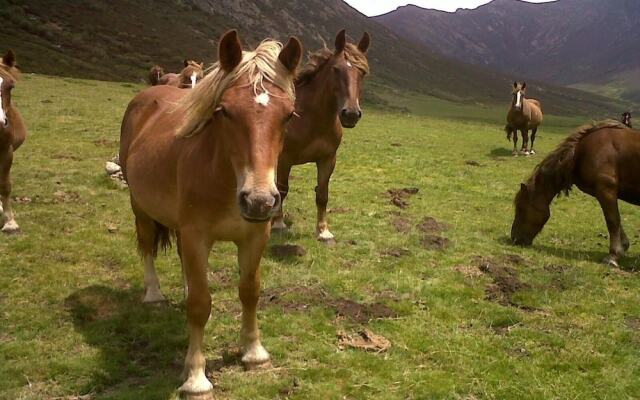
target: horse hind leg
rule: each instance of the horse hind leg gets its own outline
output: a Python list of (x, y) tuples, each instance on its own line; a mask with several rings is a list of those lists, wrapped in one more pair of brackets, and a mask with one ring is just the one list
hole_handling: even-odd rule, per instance
[(513, 132), (513, 148), (512, 155), (517, 158), (518, 154), (517, 146), (518, 142), (518, 133), (517, 129), (515, 129), (511, 132)]
[(625, 248), (628, 248), (629, 244), (621, 224), (621, 220), (618, 205), (617, 192), (617, 188), (610, 185), (604, 188), (599, 188), (596, 193), (596, 197), (602, 209), (605, 218), (610, 239), (610, 244), (609, 253), (602, 262), (615, 267), (619, 267), (618, 260), (625, 255)]
[(135, 222), (138, 247), (143, 259), (144, 269), (144, 279), (145, 293), (143, 303), (154, 303), (161, 302), (166, 300), (160, 290), (160, 286), (155, 265), (155, 259), (157, 256), (159, 245), (166, 247), (169, 243), (169, 230), (141, 212), (139, 211), (135, 213)]
[(291, 166), (283, 162), (279, 162), (277, 173), (277, 186), (281, 200), (280, 205), (273, 218), (271, 228), (272, 232), (286, 232), (288, 228), (284, 220), (284, 202), (287, 196), (289, 188), (289, 178), (291, 170)]
[(525, 129), (523, 130), (522, 131), (523, 141), (522, 146), (522, 150), (521, 150), (524, 155), (528, 156), (530, 153), (528, 149), (529, 136), (528, 131), (529, 130)]
[(531, 144), (530, 153), (531, 155), (535, 155), (536, 153), (534, 149), (534, 144), (538, 128), (536, 127), (534, 128), (533, 129), (531, 135)]

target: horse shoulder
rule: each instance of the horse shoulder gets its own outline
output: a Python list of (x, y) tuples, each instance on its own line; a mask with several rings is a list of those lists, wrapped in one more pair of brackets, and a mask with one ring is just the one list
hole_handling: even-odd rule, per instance
[(26, 138), (27, 134), (27, 129), (23, 119), (19, 111), (15, 107), (11, 107), (9, 111), (10, 115), (9, 117), (12, 121), (13, 132), (12, 133), (12, 145), (14, 150), (17, 150), (24, 142)]

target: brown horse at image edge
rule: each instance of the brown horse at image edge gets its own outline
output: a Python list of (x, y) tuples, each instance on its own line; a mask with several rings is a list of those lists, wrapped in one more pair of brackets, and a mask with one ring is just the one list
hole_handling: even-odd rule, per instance
[(208, 75), (191, 91), (168, 86), (153, 86), (141, 92), (129, 104), (122, 123), (120, 159), (129, 188), (139, 247), (144, 263), (145, 302), (163, 301), (154, 262), (159, 246), (167, 246), (174, 231), (185, 278), (186, 309), (189, 332), (189, 345), (184, 366), (184, 383), (179, 390), (189, 398), (211, 398), (212, 383), (205, 376), (204, 331), (211, 312), (211, 298), (207, 280), (208, 258), (215, 241), (233, 241), (238, 248), (239, 278), (239, 295), (242, 305), (241, 331), (242, 361), (249, 368), (269, 363), (270, 355), (261, 344), (256, 311), (260, 289), (260, 260), (269, 237), (270, 221), (280, 202), (280, 196), (275, 185), (275, 170), (287, 123), (294, 114), (294, 75), (302, 53), (300, 41), (292, 37), (285, 47), (274, 41), (264, 41), (253, 52), (243, 52), (236, 30), (223, 35), (219, 45), (219, 61)]
[(619, 121), (609, 120), (584, 126), (568, 137), (536, 167), (531, 177), (521, 187), (515, 198), (515, 217), (511, 231), (511, 237), (514, 243), (520, 245), (531, 245), (550, 217), (550, 204), (560, 193), (568, 193), (574, 184), (582, 191), (596, 198), (602, 209), (610, 237), (609, 253), (603, 262), (618, 267), (618, 262), (628, 249), (630, 244), (622, 225), (618, 205), (618, 199), (634, 205), (640, 205), (640, 132), (630, 129)]
[(10, 174), (15, 151), (23, 144), (27, 135), (27, 130), (21, 115), (12, 101), (12, 92), (18, 79), (19, 73), (17, 67), (15, 54), (10, 49), (0, 61), (0, 215), (5, 215), (0, 220), (3, 233), (11, 234), (20, 232), (19, 226), (15, 220), (11, 198), (12, 184)]

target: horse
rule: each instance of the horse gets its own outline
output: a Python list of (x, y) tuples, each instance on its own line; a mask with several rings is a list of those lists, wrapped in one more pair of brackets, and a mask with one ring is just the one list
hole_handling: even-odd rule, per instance
[(207, 282), (208, 257), (215, 241), (232, 241), (237, 245), (240, 276), (239, 295), (243, 308), (240, 336), (243, 351), (242, 362), (249, 368), (269, 363), (270, 355), (261, 344), (256, 311), (260, 288), (260, 261), (270, 233), (270, 221), (281, 200), (275, 184), (275, 170), (287, 123), (294, 115), (294, 76), (302, 54), (301, 42), (292, 37), (285, 46), (270, 40), (263, 41), (254, 51), (243, 52), (236, 30), (231, 30), (222, 36), (218, 49), (219, 61), (197, 87), (188, 91), (169, 86), (153, 86), (142, 91), (131, 101), (124, 115), (121, 130), (120, 161), (129, 186), (138, 244), (144, 265), (145, 302), (150, 303), (164, 300), (153, 263), (159, 248), (169, 246), (174, 233), (186, 283), (186, 311), (190, 338), (184, 373), (186, 380), (179, 389), (189, 397), (211, 392), (212, 385), (205, 375), (205, 358), (203, 354), (203, 334), (211, 309), (211, 299)]
[(537, 166), (528, 181), (522, 184), (515, 198), (515, 217), (511, 231), (512, 242), (518, 245), (531, 245), (550, 217), (550, 202), (561, 193), (567, 194), (574, 184), (582, 191), (596, 198), (603, 211), (610, 237), (609, 253), (603, 261), (607, 264), (618, 267), (618, 261), (629, 248), (629, 240), (622, 226), (618, 206), (618, 199), (634, 205), (640, 205), (640, 136), (638, 132), (617, 121), (608, 120), (584, 126), (569, 136)]
[(204, 77), (204, 72), (203, 63), (198, 63), (195, 61), (185, 59), (183, 63), (184, 67), (179, 74), (169, 73), (162, 75), (158, 80), (157, 85), (165, 85), (183, 88), (194, 88), (198, 82)]
[(622, 114), (622, 118), (621, 122), (625, 125), (630, 128), (632, 128), (632, 123), (631, 121), (632, 117), (630, 112), (625, 112)]
[(1, 58), (0, 67), (0, 214), (4, 214), (4, 222), (1, 231), (7, 234), (12, 234), (20, 232), (20, 228), (15, 219), (11, 203), (11, 194), (12, 184), (10, 175), (14, 154), (25, 141), (27, 134), (26, 126), (19, 112), (12, 101), (12, 93), (19, 76), (15, 54), (11, 49)]
[[(521, 85), (514, 81), (512, 96), (512, 101), (507, 116), (507, 124), (504, 129), (507, 134), (507, 139), (510, 140), (513, 133), (514, 148), (512, 154), (518, 156), (517, 145), (518, 138), (517, 133), (519, 129), (522, 133), (523, 141), (521, 152), (525, 155), (532, 155), (536, 154), (533, 148), (537, 131), (543, 120), (543, 115), (540, 102), (538, 100), (525, 98), (527, 84), (524, 81)], [(532, 130), (531, 139), (531, 148), (528, 147), (529, 136), (528, 131)]]
[(150, 69), (148, 77), (148, 83), (152, 86), (158, 85), (161, 78), (165, 73), (164, 69), (160, 66), (159, 65), (155, 65)]
[(292, 166), (314, 162), (317, 168), (317, 185), (315, 189), (317, 212), (316, 234), (318, 240), (327, 243), (335, 242), (334, 235), (329, 231), (326, 212), (329, 196), (328, 185), (336, 164), (336, 155), (343, 136), (343, 128), (354, 128), (362, 116), (360, 104), (362, 82), (369, 73), (369, 67), (366, 55), (371, 39), (369, 34), (365, 32), (357, 45), (347, 43), (345, 30), (340, 30), (335, 39), (335, 47), (333, 51), (326, 47), (310, 55), (308, 62), (302, 69), (296, 80), (296, 109), (299, 114), (291, 123), (286, 134), (283, 150), (278, 160), (277, 177), (277, 185), (282, 201), (272, 224), (272, 230), (283, 231), (287, 229), (284, 219), (283, 203), (288, 194), (290, 173)]

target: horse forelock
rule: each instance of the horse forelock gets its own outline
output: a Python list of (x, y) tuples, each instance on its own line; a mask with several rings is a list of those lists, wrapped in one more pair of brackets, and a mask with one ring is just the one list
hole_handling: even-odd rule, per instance
[[(313, 53), (309, 54), (307, 63), (305, 65), (300, 71), (295, 82), (297, 86), (301, 86), (311, 81), (335, 54), (333, 51), (328, 48), (325, 46)], [(367, 75), (370, 73), (369, 64), (366, 55), (359, 50), (355, 44), (347, 43), (343, 52), (347, 62), (361, 71), (363, 75)]]
[(262, 93), (266, 93), (273, 96), (265, 87), (265, 81), (274, 85), (283, 91), (290, 100), (295, 102), (295, 92), (292, 73), (279, 61), (278, 57), (283, 47), (281, 43), (271, 40), (265, 40), (253, 51), (244, 51), (241, 63), (233, 71), (226, 73), (221, 67), (219, 62), (215, 63), (208, 69), (209, 73), (191, 90), (181, 100), (174, 109), (184, 115), (183, 123), (177, 131), (175, 136), (182, 137), (190, 136), (198, 133), (201, 129), (212, 117), (225, 91), (236, 84), (242, 79), (248, 81), (247, 85), (252, 86), (255, 97)]

